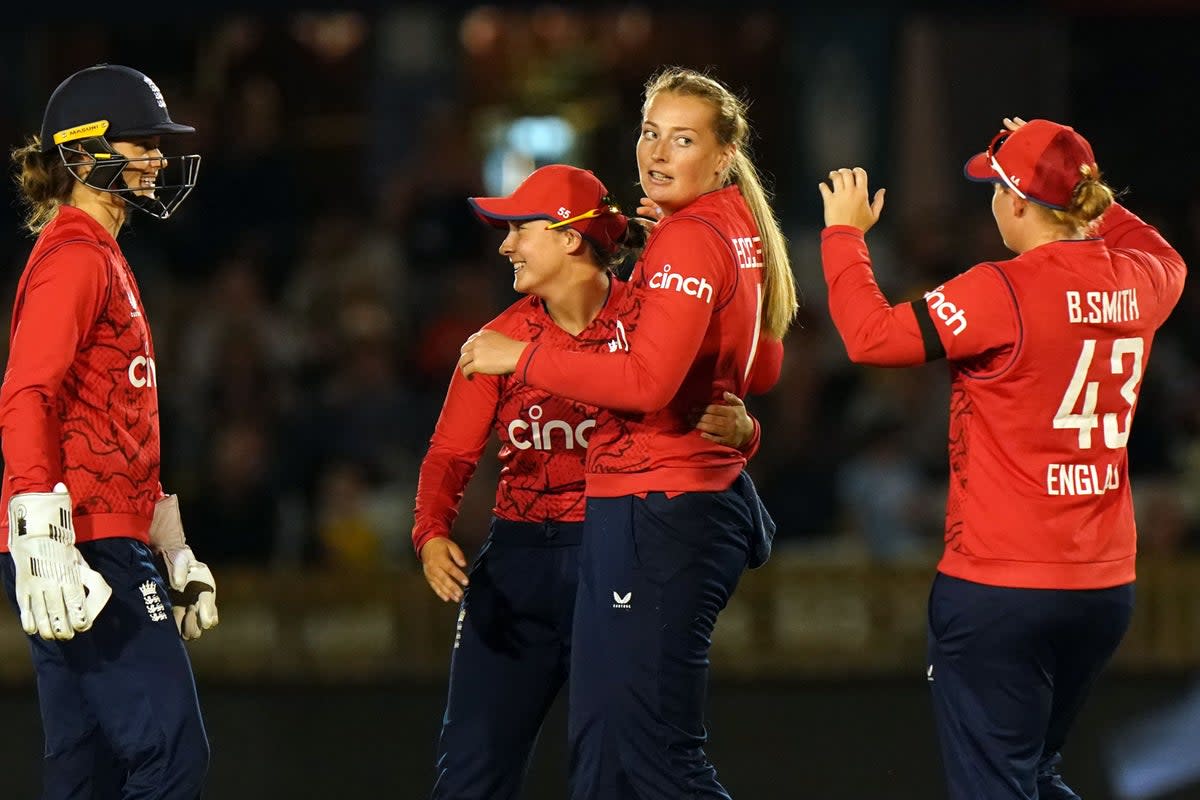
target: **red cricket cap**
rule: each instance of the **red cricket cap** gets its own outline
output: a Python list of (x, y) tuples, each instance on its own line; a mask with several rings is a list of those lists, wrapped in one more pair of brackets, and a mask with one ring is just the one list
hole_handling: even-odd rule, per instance
[(628, 220), (617, 208), (604, 184), (590, 171), (563, 164), (553, 164), (536, 169), (508, 197), (472, 197), (468, 200), (479, 219), (494, 227), (505, 228), (508, 223), (542, 219), (573, 228), (605, 254), (615, 252), (626, 231)]
[(1063, 210), (1069, 207), (1075, 188), (1083, 177), (1081, 167), (1087, 165), (1097, 174), (1093, 151), (1086, 139), (1069, 126), (1042, 119), (1034, 119), (1014, 131), (1001, 131), (985, 151), (970, 158), (964, 166), (964, 176), (973, 181), (1001, 183), (1021, 197), (1054, 209)]

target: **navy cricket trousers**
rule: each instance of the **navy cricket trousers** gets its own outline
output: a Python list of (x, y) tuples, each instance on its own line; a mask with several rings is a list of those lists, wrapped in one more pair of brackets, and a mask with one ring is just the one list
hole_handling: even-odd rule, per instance
[(718, 616), (733, 593), (745, 568), (765, 561), (756, 555), (770, 539), (764, 528), (764, 512), (748, 476), (744, 475), (727, 491), (685, 493), (672, 497), (662, 494), (588, 499), (568, 694), (571, 800), (681, 800), (729, 798), (703, 748), (708, 736), (704, 723), (712, 633)]
[(436, 800), (510, 800), (518, 796), (540, 728), (568, 674), (582, 523), (522, 523), (493, 518), (489, 535), (469, 572), (470, 581), (461, 603), (451, 661), (448, 700), (438, 745), (437, 774), (432, 796)]
[[(77, 544), (86, 562), (106, 579), (113, 594), (89, 630), (68, 641), (46, 641), (35, 635), (29, 637), (45, 739), (43, 800), (191, 800), (200, 798), (209, 763), (209, 746), (200, 711), (190, 661), (173, 619), (166, 585), (155, 566), (151, 550), (144, 544), (131, 538), (113, 538)], [(6, 592), (15, 609), (14, 564), (9, 553), (0, 560)]]
[(1079, 800), (1059, 775), (1060, 749), (1093, 684), (1119, 644), (1129, 624), (1134, 603), (1134, 584), (1098, 590), (1056, 590), (1005, 588), (979, 584), (938, 573), (934, 581), (928, 607), (928, 675), (950, 800)]

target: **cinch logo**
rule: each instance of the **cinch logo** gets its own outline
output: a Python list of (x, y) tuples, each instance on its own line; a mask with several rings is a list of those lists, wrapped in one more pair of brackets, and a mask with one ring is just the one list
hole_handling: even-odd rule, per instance
[(157, 383), (156, 374), (156, 367), (153, 357), (137, 356), (131, 361), (127, 372), (130, 383), (137, 388), (155, 387)]
[(662, 270), (651, 277), (649, 281), (649, 287), (668, 289), (705, 300), (706, 303), (712, 304), (713, 288), (704, 278), (685, 277), (677, 273), (671, 273), (671, 264), (664, 264)]
[(596, 425), (595, 419), (587, 419), (573, 427), (565, 421), (556, 419), (539, 422), (544, 413), (541, 405), (533, 405), (527, 410), (531, 423), (518, 418), (509, 423), (507, 430), (510, 442), (519, 449), (526, 450), (531, 448), (546, 451), (554, 449), (553, 436), (555, 431), (562, 432), (564, 448), (570, 450), (578, 446), (585, 449), (588, 445), (587, 433)]
[(955, 329), (950, 332), (957, 337), (968, 325), (963, 311), (952, 302), (948, 301), (943, 293), (944, 285), (940, 285), (933, 290), (924, 294), (924, 298), (928, 301), (930, 310), (948, 327), (956, 325)]

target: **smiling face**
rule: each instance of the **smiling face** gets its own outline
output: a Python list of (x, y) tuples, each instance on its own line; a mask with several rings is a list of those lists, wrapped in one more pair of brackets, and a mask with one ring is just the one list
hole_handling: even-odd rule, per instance
[(122, 177), (126, 185), (138, 195), (145, 197), (154, 197), (158, 173), (166, 167), (166, 160), (161, 154), (159, 137), (155, 136), (129, 141), (111, 141), (112, 148), (126, 158), (131, 159), (131, 163), (127, 164), (122, 173)]
[(545, 297), (549, 289), (563, 272), (563, 268), (569, 249), (568, 234), (562, 230), (546, 230), (547, 220), (531, 220), (523, 222), (508, 222), (508, 235), (500, 242), (499, 253), (509, 259), (513, 266), (514, 274), (513, 289), (519, 292)]
[(668, 215), (693, 202), (700, 195), (723, 187), (734, 148), (731, 144), (721, 145), (713, 128), (717, 112), (708, 102), (695, 96), (671, 92), (660, 92), (651, 99), (646, 107), (636, 150), (641, 185), (646, 195)]

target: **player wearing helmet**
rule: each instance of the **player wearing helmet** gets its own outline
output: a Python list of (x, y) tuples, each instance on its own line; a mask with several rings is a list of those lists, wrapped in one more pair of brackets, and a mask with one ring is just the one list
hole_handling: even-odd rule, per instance
[(189, 660), (182, 642), (217, 624), (214, 576), (185, 543), (176, 496), (164, 494), (160, 481), (160, 448), (155, 351), (137, 282), (116, 240), (132, 208), (164, 220), (175, 212), (195, 184), (200, 156), (167, 157), (160, 148), (163, 137), (195, 132), (171, 120), (161, 92), (149, 77), (129, 67), (101, 64), (75, 73), (60, 84), (48, 101), (41, 131), (12, 153), (29, 229), (37, 238), (17, 288), (13, 309), (9, 359), (0, 393), (0, 417), (4, 470), (0, 576), (29, 636), (44, 728), (44, 799), (133, 797), (180, 800), (200, 797), (210, 755)]
[(162, 93), (150, 78), (135, 70), (120, 65), (97, 65), (72, 75), (58, 87), (48, 102), (39, 138), (41, 153), (56, 153), (73, 179), (101, 192), (119, 195), (125, 202), (160, 219), (166, 219), (180, 206), (195, 184), (201, 156), (185, 155), (169, 160), (148, 153), (138, 153), (119, 145), (155, 139), (164, 135), (194, 133), (194, 128), (171, 121)]

